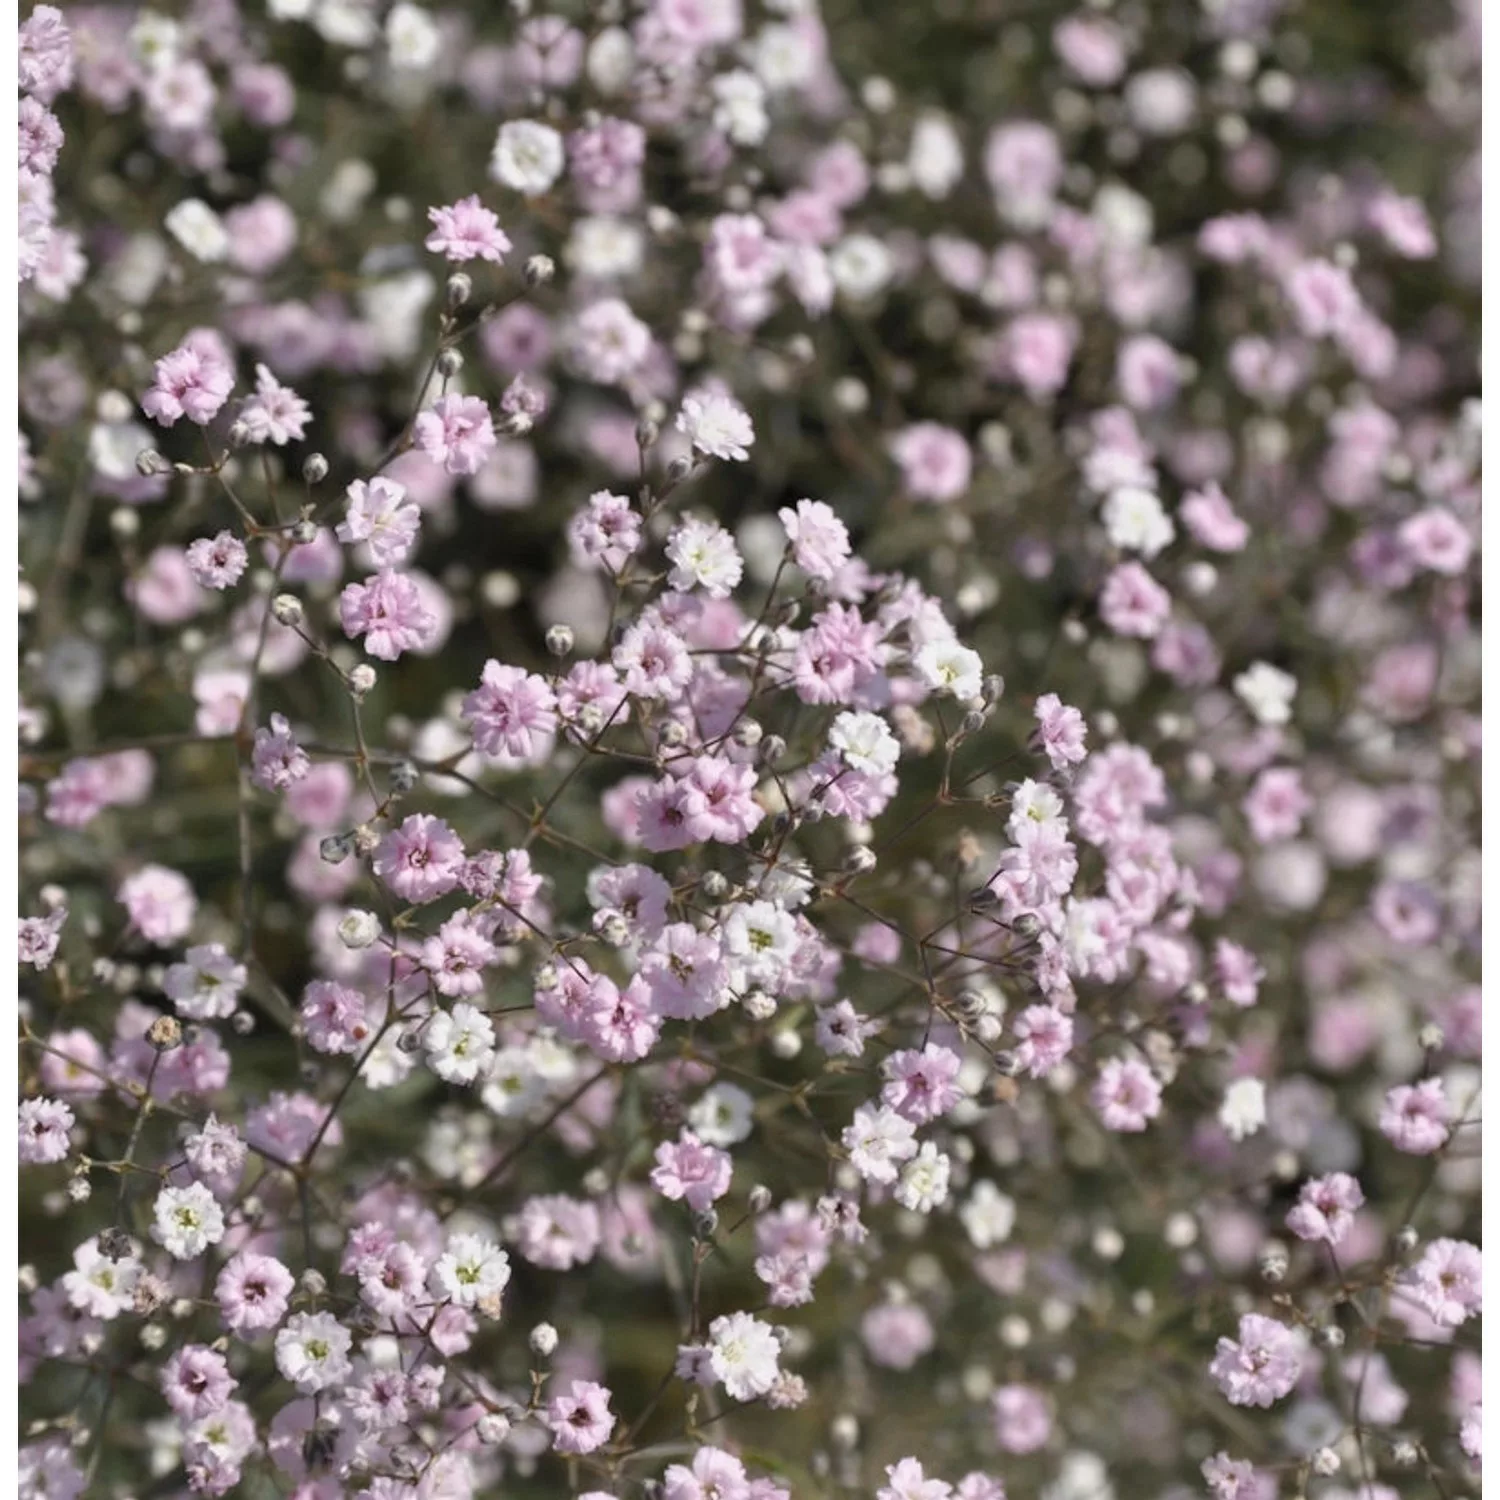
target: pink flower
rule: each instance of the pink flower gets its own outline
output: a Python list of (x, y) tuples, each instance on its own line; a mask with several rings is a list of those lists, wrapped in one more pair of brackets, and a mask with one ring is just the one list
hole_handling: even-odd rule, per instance
[(543, 1195), (529, 1198), (520, 1211), (516, 1245), (521, 1256), (531, 1263), (551, 1270), (564, 1271), (591, 1261), (598, 1251), (602, 1233), (599, 1212), (593, 1203), (558, 1195)]
[(1201, 489), (1188, 493), (1179, 505), (1179, 514), (1188, 530), (1199, 543), (1210, 550), (1227, 553), (1241, 551), (1249, 538), (1249, 527), (1236, 513), (1218, 483), (1211, 482)]
[(428, 814), (414, 814), (405, 818), (399, 827), (386, 834), (377, 845), (374, 856), (375, 874), (403, 900), (425, 904), (455, 888), (464, 860), (463, 844), (447, 822)]
[(1035, 709), (1040, 744), (1054, 769), (1061, 769), (1069, 765), (1081, 763), (1086, 757), (1086, 725), (1082, 714), (1078, 709), (1064, 705), (1055, 693), (1046, 693), (1038, 698)]
[(606, 491), (599, 491), (590, 496), (587, 506), (575, 513), (568, 525), (568, 541), (575, 563), (580, 566), (601, 566), (617, 574), (640, 545), (642, 519), (626, 497)]
[(1007, 1384), (998, 1388), (991, 1399), (996, 1439), (1003, 1451), (1019, 1455), (1037, 1451), (1045, 1444), (1052, 1430), (1052, 1419), (1045, 1396), (1031, 1385)]
[(887, 1369), (908, 1370), (935, 1347), (936, 1337), (932, 1322), (926, 1311), (916, 1302), (883, 1301), (870, 1309), (860, 1321), (861, 1339), (872, 1362)]
[(1471, 1243), (1441, 1237), (1431, 1242), (1410, 1272), (1408, 1282), (1412, 1295), (1442, 1328), (1456, 1328), (1481, 1311), (1482, 1301), (1481, 1251)]
[(886, 1079), (881, 1094), (882, 1101), (917, 1126), (927, 1123), (952, 1110), (963, 1096), (956, 1082), (961, 1064), (960, 1058), (951, 1049), (929, 1042), (922, 1050), (906, 1049), (895, 1052), (885, 1060), (882, 1070)]
[(1117, 634), (1148, 639), (1158, 635), (1170, 616), (1171, 597), (1138, 562), (1128, 562), (1118, 566), (1108, 575), (1099, 597), (1100, 613), (1106, 625)]
[(1135, 1059), (1109, 1059), (1103, 1064), (1091, 1094), (1093, 1105), (1107, 1129), (1123, 1132), (1141, 1132), (1161, 1111), (1161, 1086), (1145, 1064)]
[(163, 1366), (160, 1379), (164, 1397), (175, 1414), (185, 1422), (192, 1422), (221, 1410), (225, 1406), (236, 1386), (223, 1356), (201, 1345), (187, 1344), (174, 1352)]
[(295, 1282), (287, 1268), (274, 1257), (242, 1251), (233, 1257), (221, 1270), (215, 1284), (215, 1296), (225, 1324), (238, 1333), (254, 1332), (274, 1327), (286, 1314)]
[(805, 499), (798, 501), (796, 507), (779, 509), (778, 516), (786, 532), (795, 564), (811, 578), (827, 581), (832, 579), (850, 558), (850, 543), (847, 529), (831, 508), (823, 502)]
[(1361, 310), (1361, 302), (1348, 271), (1326, 260), (1312, 259), (1294, 266), (1285, 279), (1285, 289), (1295, 319), (1302, 333), (1312, 339), (1339, 333), (1348, 328)]
[(540, 677), (490, 659), (482, 670), (480, 686), (463, 699), (462, 718), (471, 728), (476, 748), (483, 754), (533, 762), (549, 753), (558, 725), (556, 698), (546, 681)]
[(1290, 1393), (1301, 1376), (1304, 1342), (1298, 1331), (1263, 1315), (1247, 1314), (1241, 1317), (1236, 1340), (1221, 1336), (1209, 1371), (1231, 1405), (1266, 1407)]
[(310, 768), (309, 757), (296, 742), (285, 715), (272, 714), (269, 728), (257, 728), (253, 746), (251, 779), (256, 785), (270, 791), (284, 791), (307, 775)]
[(1298, 1202), (1287, 1215), (1287, 1227), (1302, 1240), (1322, 1241), (1337, 1248), (1353, 1226), (1355, 1214), (1366, 1200), (1357, 1179), (1344, 1172), (1334, 1172), (1307, 1182), (1302, 1187)]
[(1022, 1010), (1013, 1023), (1017, 1043), (1014, 1054), (1019, 1068), (1033, 1078), (1044, 1077), (1063, 1062), (1071, 1049), (1075, 1037), (1071, 1016), (1051, 1005), (1031, 1005)]
[(1412, 1154), (1427, 1155), (1439, 1150), (1447, 1141), (1452, 1112), (1441, 1078), (1428, 1078), (1415, 1084), (1393, 1087), (1385, 1096), (1379, 1119), (1379, 1127), (1383, 1135), (1399, 1150)]
[(1432, 506), (1407, 519), (1400, 528), (1399, 535), (1401, 546), (1414, 563), (1433, 572), (1447, 576), (1461, 576), (1467, 567), (1473, 550), (1473, 542), (1467, 529), (1447, 508)]
[(155, 864), (148, 864), (123, 880), (116, 896), (126, 909), (132, 923), (147, 940), (159, 946), (167, 946), (186, 936), (197, 910), (197, 899), (188, 880), (180, 872)]
[(662, 1500), (752, 1500), (751, 1488), (744, 1466), (737, 1458), (721, 1449), (705, 1445), (695, 1454), (690, 1468), (679, 1464), (670, 1465), (665, 1472), (661, 1489)]
[(239, 581), (248, 565), (248, 553), (243, 543), (230, 532), (222, 531), (212, 538), (198, 538), (189, 545), (186, 551), (186, 560), (195, 582), (201, 587), (219, 590), (227, 589)]
[(356, 1052), (370, 1035), (365, 998), (360, 992), (331, 980), (317, 980), (309, 984), (304, 992), (300, 1015), (308, 1044), (319, 1052), (335, 1055)]
[(685, 396), (675, 426), (688, 437), (694, 451), (724, 460), (746, 461), (749, 456), (748, 450), (755, 437), (750, 417), (735, 401), (720, 393), (709, 391)]
[(1216, 941), (1214, 955), (1215, 972), (1226, 999), (1233, 1005), (1247, 1007), (1255, 1004), (1258, 998), (1260, 981), (1265, 977), (1263, 968), (1252, 953), (1228, 939), (1221, 938)]
[(234, 384), (234, 371), (211, 351), (191, 343), (185, 343), (156, 361), (154, 383), (142, 399), (141, 405), (146, 414), (162, 426), (170, 427), (183, 417), (199, 425), (207, 425), (226, 404)]
[(905, 487), (915, 498), (936, 502), (947, 502), (959, 498), (969, 486), (972, 472), (972, 458), (968, 444), (958, 431), (932, 422), (921, 422), (905, 428), (891, 440), (891, 452), (902, 470)]
[(372, 657), (392, 662), (407, 651), (420, 650), (430, 643), (437, 629), (437, 618), (424, 600), (420, 587), (409, 574), (385, 570), (360, 583), (350, 583), (340, 594), (340, 618), (345, 633), (352, 639), (365, 637), (365, 648)]
[(365, 543), (377, 568), (391, 568), (405, 561), (414, 547), (421, 527), (421, 512), (417, 505), (408, 502), (406, 487), (391, 479), (379, 476), (367, 482), (355, 479), (347, 488), (348, 503), (344, 520), (334, 529), (338, 540), (346, 544)]
[(283, 446), (290, 441), (303, 439), (307, 422), (311, 420), (311, 408), (294, 390), (281, 385), (265, 364), (257, 364), (257, 392), (241, 406), (238, 422), (244, 424), (250, 443), (259, 444), (269, 442), (277, 446)]
[(428, 217), (435, 227), (424, 242), (427, 249), (444, 255), (449, 261), (462, 263), (477, 258), (498, 264), (512, 247), (510, 240), (500, 227), (497, 216), (482, 205), (477, 195), (469, 195), (451, 205), (429, 208)]
[(876, 1500), (948, 1500), (952, 1493), (952, 1486), (943, 1480), (927, 1477), (923, 1466), (916, 1458), (906, 1457), (886, 1467), (887, 1483), (876, 1491)]
[(1303, 820), (1312, 807), (1312, 801), (1303, 788), (1300, 770), (1290, 767), (1276, 767), (1261, 772), (1242, 805), (1253, 836), (1259, 842), (1265, 844), (1294, 838), (1301, 829)]
[(415, 446), (431, 460), (453, 475), (471, 475), (478, 472), (497, 444), (488, 406), (481, 398), (451, 394), (443, 396), (415, 419), (412, 435)]
[(34, 1098), (21, 1101), (18, 1108), (18, 1155), (20, 1164), (50, 1164), (63, 1160), (70, 1151), (69, 1133), (75, 1122), (72, 1110), (64, 1102), (46, 1098)]
[(656, 1165), (650, 1174), (652, 1184), (669, 1200), (685, 1200), (693, 1211), (704, 1212), (729, 1190), (732, 1172), (732, 1160), (726, 1152), (702, 1143), (692, 1131), (684, 1129), (675, 1143), (665, 1142), (657, 1147), (655, 1154)]
[(592, 1453), (607, 1442), (615, 1426), (616, 1418), (609, 1408), (610, 1391), (596, 1382), (574, 1379), (569, 1382), (565, 1391), (548, 1401), (544, 1420), (552, 1433), (556, 1451), (564, 1455)]

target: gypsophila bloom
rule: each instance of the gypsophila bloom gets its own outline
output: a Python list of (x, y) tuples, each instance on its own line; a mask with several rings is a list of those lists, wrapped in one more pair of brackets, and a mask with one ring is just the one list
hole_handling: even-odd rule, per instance
[(714, 1378), (721, 1382), (732, 1399), (744, 1401), (753, 1400), (769, 1391), (777, 1378), (780, 1348), (772, 1329), (749, 1314), (738, 1312), (712, 1320), (709, 1326), (708, 1359)]
[(695, 452), (724, 460), (746, 461), (755, 436), (749, 415), (729, 397), (713, 392), (686, 397), (676, 420), (677, 429), (686, 435)]
[(428, 218), (435, 227), (424, 242), (426, 248), (453, 262), (462, 263), (476, 258), (499, 264), (512, 246), (509, 238), (500, 227), (497, 216), (481, 204), (477, 195), (470, 195), (452, 204), (428, 209)]
[(352, 1369), (349, 1353), (352, 1343), (351, 1334), (329, 1313), (299, 1313), (292, 1316), (277, 1334), (275, 1341), (276, 1365), (282, 1376), (304, 1393), (313, 1394), (342, 1384)]
[(605, 5), (354, 0), (28, 5), (18, 17), (17, 746), (20, 1493), (448, 1500), (512, 1491), (607, 1500), (768, 1500), (857, 1491), (884, 1500), (1380, 1499), (1477, 1491), (1482, 1453), (1482, 56), (1480, 3), (1111, 5), (1049, 0), (976, 27), (973, 7), (680, 0)]
[(546, 1405), (545, 1420), (552, 1434), (554, 1447), (561, 1454), (590, 1454), (607, 1442), (617, 1420), (609, 1407), (610, 1393), (606, 1388), (594, 1382), (576, 1379), (569, 1382), (565, 1391), (553, 1397)]
[(243, 543), (227, 531), (222, 531), (212, 538), (200, 538), (191, 543), (187, 549), (186, 557), (194, 579), (201, 587), (223, 590), (231, 587), (241, 579), (248, 565), (248, 553)]
[(1301, 1374), (1304, 1345), (1299, 1332), (1274, 1319), (1248, 1313), (1241, 1318), (1236, 1339), (1221, 1337), (1209, 1371), (1227, 1400), (1234, 1405), (1268, 1406), (1290, 1393)]
[(381, 569), (393, 568), (406, 560), (415, 547), (421, 524), (421, 512), (415, 504), (408, 503), (406, 487), (388, 478), (379, 476), (367, 482), (355, 479), (347, 488), (348, 503), (344, 520), (334, 529), (338, 539), (346, 544), (367, 543), (372, 561)]
[(470, 1307), (500, 1296), (509, 1282), (511, 1273), (508, 1255), (497, 1246), (478, 1235), (460, 1234), (451, 1239), (442, 1255), (434, 1263), (429, 1282), (433, 1295), (461, 1306)]
[(194, 1260), (223, 1237), (225, 1226), (223, 1210), (209, 1189), (198, 1182), (183, 1188), (164, 1188), (155, 1201), (153, 1235), (176, 1260)]
[(20, 1101), (18, 1120), (18, 1155), (22, 1164), (49, 1164), (63, 1160), (70, 1151), (69, 1133), (75, 1124), (74, 1114), (65, 1102), (41, 1098)]

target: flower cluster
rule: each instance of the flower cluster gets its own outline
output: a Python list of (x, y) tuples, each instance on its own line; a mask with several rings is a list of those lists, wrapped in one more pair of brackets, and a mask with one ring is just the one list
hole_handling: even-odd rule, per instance
[(198, 0), (172, 7), (35, 5), (20, 25), (20, 1011), (22, 1496), (285, 1493), (307, 1500), (457, 1500), (498, 1492), (605, 1500), (782, 1500), (827, 1492), (907, 1500), (1460, 1496), (1480, 1475), (1477, 179), (1477, 3), (1396, 5), (1399, 77), (1282, 0), (1188, 6), (884, 7), (866, 17), (816, 0), (627, 0), (602, 5)]

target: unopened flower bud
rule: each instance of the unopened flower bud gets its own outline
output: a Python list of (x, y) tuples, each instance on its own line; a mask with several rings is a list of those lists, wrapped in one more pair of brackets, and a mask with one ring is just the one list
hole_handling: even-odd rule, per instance
[(1322, 1477), (1330, 1477), (1337, 1473), (1341, 1466), (1340, 1458), (1333, 1448), (1326, 1446), (1318, 1449), (1312, 1456), (1311, 1463), (1313, 1471)]
[(543, 1358), (549, 1357), (555, 1350), (559, 1341), (558, 1330), (549, 1323), (543, 1322), (535, 1326), (531, 1331), (529, 1337), (529, 1344), (533, 1353)]
[(1330, 1324), (1318, 1330), (1317, 1341), (1321, 1347), (1331, 1350), (1336, 1350), (1342, 1348), (1345, 1342), (1345, 1335), (1344, 1330), (1336, 1325)]
[(165, 472), (169, 467), (166, 460), (157, 451), (150, 449), (144, 449), (137, 454), (135, 465), (137, 472), (141, 477), (150, 478)]
[(409, 761), (401, 760), (391, 766), (388, 776), (388, 783), (393, 794), (400, 796), (411, 792), (417, 784), (419, 776), (418, 768)]
[(739, 747), (748, 749), (755, 748), (762, 740), (764, 736), (764, 730), (757, 720), (746, 719), (736, 726), (733, 737), (734, 741)]
[(695, 1236), (700, 1239), (706, 1239), (710, 1237), (717, 1231), (719, 1220), (717, 1212), (711, 1208), (700, 1211), (694, 1212), (692, 1216), (693, 1229)]
[(230, 426), (227, 434), (229, 443), (232, 448), (239, 449), (250, 443), (253, 435), (250, 425), (244, 419), (237, 419)]
[(768, 1210), (772, 1202), (772, 1194), (770, 1189), (763, 1184), (756, 1184), (751, 1189), (748, 1196), (748, 1206), (751, 1214), (762, 1214)]
[(346, 680), (351, 694), (359, 698), (366, 696), (375, 686), (377, 679), (375, 669), (367, 663), (360, 663), (351, 669)]
[(1396, 1466), (1402, 1468), (1411, 1468), (1419, 1461), (1420, 1455), (1416, 1446), (1410, 1439), (1402, 1438), (1391, 1442), (1391, 1459)]
[(480, 1418), (476, 1426), (476, 1432), (480, 1442), (493, 1446), (504, 1442), (509, 1436), (512, 1424), (505, 1414), (498, 1412), (489, 1412)]
[(377, 915), (367, 910), (351, 908), (341, 919), (337, 928), (338, 935), (343, 945), (352, 950), (361, 950), (373, 944), (380, 935), (381, 923)]
[(455, 309), (467, 303), (472, 295), (472, 280), (466, 273), (456, 272), (448, 277), (445, 289), (446, 302), (450, 309)]
[(569, 655), (574, 649), (575, 639), (573, 630), (565, 624), (554, 624), (548, 628), (545, 637), (545, 642), (548, 650), (552, 655), (560, 658)]
[(293, 594), (279, 594), (273, 599), (271, 608), (273, 617), (280, 625), (291, 627), (301, 623), (304, 617), (304, 609), (301, 601)]
[(669, 484), (674, 485), (682, 483), (692, 471), (692, 460), (684, 456), (679, 456), (671, 461), (667, 466), (666, 477)]
[(323, 454), (315, 452), (305, 458), (302, 467), (302, 474), (305, 481), (311, 485), (318, 484), (326, 478), (329, 472), (329, 464), (327, 459)]
[(1012, 929), (1020, 938), (1029, 939), (1036, 937), (1041, 931), (1041, 919), (1033, 912), (1023, 912), (1016, 917), (1012, 924)]
[(454, 378), (460, 373), (464, 366), (463, 354), (459, 350), (452, 348), (441, 350), (436, 361), (437, 372), (445, 380)]
[(1445, 1042), (1444, 1032), (1440, 1026), (1434, 1023), (1429, 1023), (1421, 1028), (1418, 1034), (1419, 1045), (1426, 1051), (1436, 1051), (1441, 1050)]
[(778, 735), (767, 735), (761, 741), (759, 746), (761, 762), (765, 764), (773, 765), (780, 761), (786, 754), (787, 746), (786, 741)]
[(92, 1186), (87, 1176), (81, 1174), (72, 1176), (67, 1183), (67, 1197), (76, 1204), (88, 1201), (92, 1194)]
[(313, 1268), (309, 1268), (302, 1273), (299, 1282), (300, 1290), (306, 1295), (313, 1298), (320, 1298), (327, 1293), (327, 1282), (322, 1273)]
[(320, 842), (319, 847), (320, 858), (326, 863), (335, 864), (343, 862), (353, 851), (352, 839), (346, 834), (326, 835)]
[(1262, 1278), (1269, 1283), (1275, 1284), (1285, 1279), (1289, 1266), (1289, 1260), (1286, 1250), (1281, 1245), (1270, 1245), (1261, 1252), (1259, 1259), (1259, 1267)]
[(877, 856), (868, 846), (856, 845), (847, 852), (844, 863), (844, 868), (848, 873), (856, 875), (868, 873), (876, 868)]
[(308, 546), (317, 540), (317, 527), (311, 519), (305, 517), (294, 524), (290, 533), (292, 541), (298, 546)]
[(176, 1048), (182, 1041), (182, 1028), (180, 1022), (173, 1016), (159, 1016), (148, 1029), (147, 1038), (152, 1046), (163, 1052)]
[(743, 1003), (745, 1011), (754, 1021), (766, 1021), (775, 1015), (777, 1007), (774, 998), (759, 989), (750, 991), (745, 997)]
[(1406, 1256), (1416, 1249), (1419, 1242), (1419, 1236), (1417, 1231), (1412, 1225), (1406, 1225), (1401, 1228), (1394, 1237), (1394, 1245), (1398, 1253)]
[(110, 516), (110, 528), (114, 535), (122, 540), (132, 538), (139, 534), (140, 526), (140, 515), (134, 508), (121, 506), (115, 509)]
[(539, 253), (528, 258), (524, 268), (524, 277), (528, 285), (535, 287), (543, 286), (551, 282), (555, 275), (556, 267), (551, 257)]

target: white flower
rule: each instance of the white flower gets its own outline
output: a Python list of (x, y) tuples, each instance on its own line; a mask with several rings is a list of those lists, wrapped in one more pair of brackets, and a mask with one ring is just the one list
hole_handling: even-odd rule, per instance
[(488, 1017), (472, 1004), (458, 1003), (450, 1011), (435, 1011), (424, 1029), (422, 1039), (429, 1066), (441, 1078), (450, 1083), (472, 1084), (489, 1066), (494, 1056), (494, 1029)]
[(224, 1237), (225, 1223), (221, 1206), (207, 1187), (195, 1182), (184, 1188), (168, 1187), (162, 1190), (155, 1201), (153, 1235), (175, 1259), (193, 1260)]
[(732, 906), (723, 926), (723, 950), (741, 972), (742, 982), (737, 988), (750, 984), (775, 985), (794, 955), (799, 944), (794, 918), (787, 912), (767, 900)]
[(894, 1195), (897, 1201), (909, 1210), (925, 1214), (946, 1201), (948, 1196), (951, 1162), (931, 1141), (923, 1143), (916, 1157), (903, 1167)]
[(221, 944), (214, 943), (189, 947), (184, 955), (185, 961), (169, 965), (164, 976), (163, 987), (179, 1014), (194, 1020), (228, 1019), (237, 1008), (239, 995), (247, 980), (247, 968), (233, 960)]
[(754, 442), (754, 431), (748, 414), (734, 401), (716, 393), (710, 392), (686, 397), (676, 421), (677, 429), (687, 435), (694, 450), (725, 460), (748, 460), (748, 446)]
[(1258, 661), (1234, 679), (1233, 690), (1258, 722), (1267, 726), (1285, 725), (1291, 719), (1291, 704), (1297, 691), (1296, 679), (1265, 661)]
[(1267, 1119), (1265, 1086), (1261, 1080), (1251, 1077), (1233, 1080), (1226, 1090), (1218, 1115), (1219, 1122), (1233, 1140), (1240, 1141), (1257, 1132), (1265, 1125)]
[(751, 44), (750, 51), (756, 73), (770, 91), (780, 91), (799, 87), (809, 82), (813, 76), (816, 63), (814, 51), (808, 45), (804, 34), (796, 27), (783, 23), (770, 23), (763, 27)]
[(751, 1400), (769, 1390), (779, 1376), (778, 1366), (780, 1347), (772, 1329), (747, 1313), (738, 1312), (712, 1320), (709, 1330), (709, 1361), (714, 1375), (721, 1381), (731, 1398), (744, 1401)]
[(857, 1109), (852, 1123), (843, 1132), (841, 1140), (856, 1171), (868, 1181), (885, 1184), (894, 1183), (898, 1174), (898, 1164), (916, 1155), (915, 1128), (911, 1122), (886, 1105), (863, 1104)]
[(450, 1239), (443, 1255), (437, 1260), (430, 1275), (430, 1284), (435, 1295), (461, 1306), (469, 1307), (500, 1296), (511, 1278), (510, 1258), (496, 1244), (476, 1234), (457, 1234)]
[(953, 640), (929, 641), (917, 651), (913, 663), (919, 675), (934, 690), (948, 693), (960, 701), (980, 699), (983, 689), (983, 662), (977, 653)]
[(765, 137), (769, 129), (765, 88), (754, 74), (746, 70), (736, 70), (717, 76), (710, 85), (714, 99), (713, 124), (737, 145), (750, 146), (758, 145)]
[(533, 1049), (529, 1047), (511, 1046), (497, 1051), (491, 1064), (481, 1094), (481, 1100), (487, 1110), (503, 1118), (524, 1117), (547, 1093), (547, 1081), (535, 1065)]
[(136, 1258), (136, 1244), (130, 1241), (130, 1253), (117, 1260), (105, 1256), (99, 1249), (97, 1238), (91, 1238), (74, 1249), (74, 1269), (63, 1275), (61, 1285), (70, 1305), (85, 1316), (109, 1321), (131, 1308), (136, 1287), (142, 1272), (141, 1262)]
[(1154, 230), (1154, 214), (1149, 200), (1120, 183), (1105, 183), (1096, 194), (1092, 207), (1092, 216), (1112, 244), (1125, 248), (1143, 249), (1150, 244)]
[(285, 1378), (306, 1394), (313, 1394), (343, 1382), (352, 1370), (349, 1352), (352, 1342), (350, 1333), (329, 1313), (312, 1314), (300, 1313), (288, 1319), (275, 1338), (275, 1355), (277, 1368)]
[(392, 67), (419, 70), (428, 67), (437, 57), (440, 46), (440, 33), (428, 13), (419, 7), (402, 0), (388, 14), (385, 25), (385, 36)]
[(1148, 489), (1130, 486), (1118, 488), (1111, 492), (1105, 502), (1102, 514), (1107, 533), (1112, 543), (1122, 549), (1135, 551), (1147, 558), (1153, 558), (1175, 538), (1175, 528), (1156, 495)]
[(753, 1127), (753, 1099), (746, 1091), (733, 1084), (717, 1083), (708, 1089), (687, 1113), (687, 1124), (703, 1143), (721, 1148), (728, 1148), (747, 1139)]
[(644, 260), (645, 240), (640, 228), (627, 220), (605, 215), (582, 217), (574, 223), (564, 255), (567, 264), (582, 277), (597, 280), (607, 280), (630, 276), (640, 269)]
[(155, 71), (175, 61), (181, 52), (182, 30), (177, 22), (152, 10), (143, 9), (129, 32), (130, 50), (137, 61), (148, 71)]
[(1029, 778), (1019, 784), (1012, 796), (1011, 810), (1007, 823), (1007, 831), (1013, 839), (1019, 838), (1021, 829), (1032, 822), (1043, 827), (1063, 823), (1064, 803), (1054, 788)]
[(667, 543), (666, 554), (674, 566), (669, 578), (672, 588), (685, 591), (701, 587), (711, 598), (728, 598), (743, 576), (743, 561), (729, 532), (713, 523), (689, 518), (675, 529)]
[(565, 161), (564, 144), (561, 135), (553, 128), (536, 120), (507, 121), (500, 129), (491, 158), (490, 173), (497, 181), (527, 196), (538, 196), (548, 191), (562, 173)]
[(848, 298), (859, 301), (873, 297), (886, 285), (894, 271), (894, 262), (889, 250), (882, 241), (867, 233), (854, 233), (841, 240), (829, 254), (829, 268), (836, 286)]
[(958, 1209), (958, 1216), (975, 1247), (981, 1250), (986, 1250), (1008, 1239), (1015, 1224), (1016, 1210), (1014, 1201), (998, 1189), (993, 1182), (986, 1179), (976, 1184), (967, 1201)]
[(358, 950), (371, 946), (379, 937), (381, 930), (381, 921), (375, 913), (361, 909), (349, 909), (338, 923), (337, 932), (342, 943), (349, 949)]
[(315, 28), (323, 38), (333, 44), (360, 49), (372, 45), (379, 34), (376, 19), (367, 0), (321, 0), (313, 22)]
[(177, 203), (165, 216), (165, 227), (184, 249), (201, 263), (221, 262), (229, 251), (229, 236), (218, 214), (200, 199), (190, 198)]
[(852, 769), (865, 775), (880, 776), (893, 771), (899, 759), (900, 745), (881, 716), (867, 711), (846, 711), (838, 714), (829, 730), (829, 743)]
[(964, 169), (963, 149), (957, 134), (947, 116), (935, 111), (928, 111), (919, 116), (914, 129), (906, 164), (916, 187), (929, 199), (944, 199), (962, 177)]

